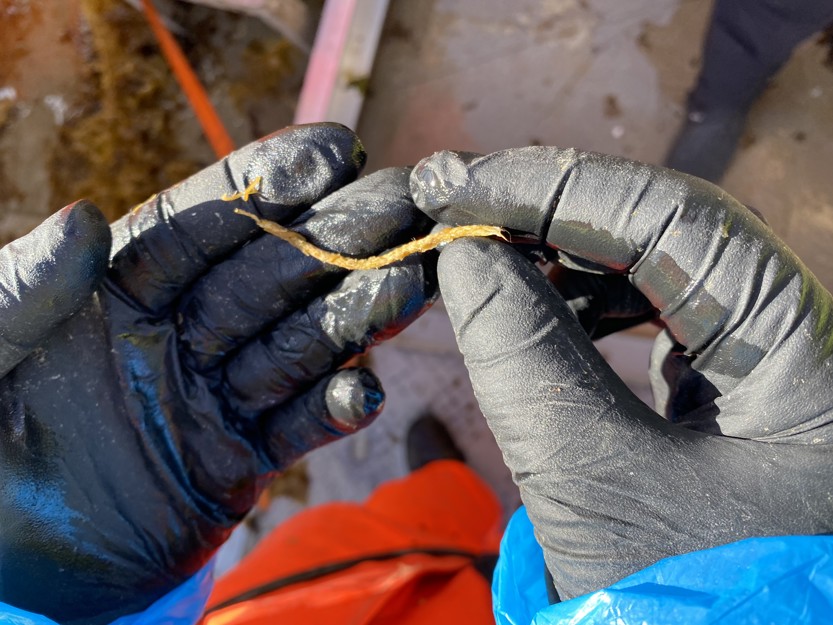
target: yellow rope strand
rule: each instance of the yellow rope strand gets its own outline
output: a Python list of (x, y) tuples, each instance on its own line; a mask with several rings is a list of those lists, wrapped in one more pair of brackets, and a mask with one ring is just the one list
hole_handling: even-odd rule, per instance
[[(501, 228), (487, 225), (470, 225), (449, 228), (399, 246), (380, 255), (361, 259), (346, 256), (321, 249), (309, 242), (300, 234), (271, 221), (263, 219), (242, 209), (235, 209), (235, 213), (247, 216), (265, 231), (285, 241), (305, 254), (327, 264), (331, 264), (349, 270), (365, 270), (381, 268), (403, 259), (415, 253), (427, 252), (441, 245), (463, 237), (486, 237), (495, 236), (507, 241), (506, 236)], [(262, 177), (258, 176), (241, 192), (222, 195), (221, 200), (228, 202), (240, 199), (247, 202), (250, 196), (258, 193)]]
[(493, 226), (479, 225), (462, 226), (449, 228), (399, 246), (380, 255), (361, 259), (350, 257), (320, 249), (308, 241), (300, 234), (271, 221), (265, 220), (249, 212), (235, 208), (235, 213), (247, 216), (265, 231), (285, 241), (305, 254), (322, 262), (350, 270), (365, 270), (381, 268), (403, 259), (413, 254), (429, 251), (444, 243), (465, 237), (483, 237), (496, 236), (506, 240), (506, 237), (501, 228)]

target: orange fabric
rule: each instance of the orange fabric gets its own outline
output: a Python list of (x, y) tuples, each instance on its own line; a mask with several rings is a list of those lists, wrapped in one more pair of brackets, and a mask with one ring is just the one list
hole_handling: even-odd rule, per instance
[[(208, 603), (209, 607), (278, 578), (352, 558), (396, 550), (414, 548), (454, 549), (480, 554), (498, 553), (502, 509), (488, 487), (464, 464), (454, 461), (436, 461), (404, 478), (380, 486), (364, 504), (332, 503), (304, 511), (277, 528), (236, 568), (217, 582)], [(204, 625), (261, 625), (277, 623), (348, 623), (352, 625), (493, 623), (489, 584), (471, 565), (470, 557), (411, 554), (384, 561), (367, 561), (343, 571), (298, 584), (207, 614)]]
[(218, 159), (227, 155), (234, 150), (234, 144), (202, 85), (179, 45), (163, 23), (152, 0), (141, 0), (144, 12), (164, 55), (199, 122), (203, 131)]

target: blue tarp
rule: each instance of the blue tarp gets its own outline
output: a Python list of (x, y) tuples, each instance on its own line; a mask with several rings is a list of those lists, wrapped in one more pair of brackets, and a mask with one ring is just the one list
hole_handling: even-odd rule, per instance
[[(494, 611), (498, 625), (739, 625), (827, 625), (833, 623), (833, 536), (801, 536), (756, 538), (663, 560), (603, 590), (550, 606), (544, 582), (544, 559), (525, 511), (522, 507), (513, 517), (505, 533), (493, 582)], [(202, 572), (140, 614), (116, 620), (112, 625), (194, 625), (199, 619), (212, 586), (211, 566), (207, 566)], [(0, 625), (57, 625), (48, 619), (0, 603)]]
[(755, 538), (663, 560), (603, 590), (550, 606), (546, 596), (543, 553), (535, 540), (525, 509), (521, 508), (512, 518), (502, 541), (501, 555), (493, 582), (493, 599), (498, 625), (645, 625), (727, 625), (732, 624), (817, 625), (833, 623), (833, 536), (800, 536)]

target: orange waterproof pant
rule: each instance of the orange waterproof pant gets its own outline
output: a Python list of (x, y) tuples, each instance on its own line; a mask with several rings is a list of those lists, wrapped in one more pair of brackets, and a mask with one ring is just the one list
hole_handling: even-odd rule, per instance
[(433, 462), (406, 477), (380, 486), (364, 504), (334, 503), (308, 509), (276, 528), (241, 564), (218, 581), (209, 600), (203, 625), (270, 625), (286, 623), (372, 625), (428, 625), (493, 623), (489, 582), (477, 568), (498, 553), (502, 516), (500, 505), (486, 484), (462, 463), (450, 460)]

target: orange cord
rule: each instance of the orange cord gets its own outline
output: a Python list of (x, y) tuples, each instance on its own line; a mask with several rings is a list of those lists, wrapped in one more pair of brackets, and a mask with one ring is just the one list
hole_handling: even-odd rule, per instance
[(198, 78), (177, 42), (162, 22), (152, 0), (141, 0), (144, 12), (164, 55), (199, 122), (203, 131), (218, 159), (224, 157), (234, 150), (233, 142)]

